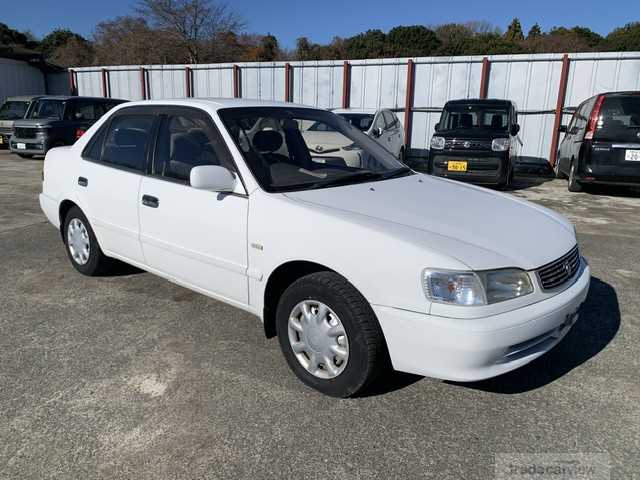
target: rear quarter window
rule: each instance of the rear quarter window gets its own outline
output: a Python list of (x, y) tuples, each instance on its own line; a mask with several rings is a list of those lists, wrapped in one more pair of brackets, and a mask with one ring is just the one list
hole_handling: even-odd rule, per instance
[(615, 96), (606, 96), (602, 106), (596, 128), (596, 135), (598, 139), (625, 140), (638, 139), (637, 134), (640, 133), (640, 95), (617, 95)]

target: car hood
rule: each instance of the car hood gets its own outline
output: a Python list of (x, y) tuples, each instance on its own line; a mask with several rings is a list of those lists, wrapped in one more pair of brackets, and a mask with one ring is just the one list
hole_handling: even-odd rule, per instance
[(421, 174), (409, 176), (390, 180), (321, 189), (286, 193), (288, 198), (333, 210), (335, 214), (356, 216), (363, 222), (367, 218), (379, 221), (371, 223), (379, 229), (382, 222), (388, 234), (408, 228), (413, 230), (412, 241), (449, 256), (476, 270), (515, 267), (531, 270), (550, 262), (568, 252), (576, 243), (572, 224), (559, 214), (538, 205), (487, 189)]
[(14, 127), (40, 127), (52, 125), (61, 120), (57, 119), (21, 119), (19, 120), (15, 120)]

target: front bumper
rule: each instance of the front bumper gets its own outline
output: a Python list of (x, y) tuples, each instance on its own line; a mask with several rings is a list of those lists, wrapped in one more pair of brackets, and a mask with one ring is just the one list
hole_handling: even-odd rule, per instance
[(453, 381), (477, 381), (497, 376), (525, 365), (553, 348), (566, 334), (577, 319), (577, 313), (587, 294), (590, 282), (590, 269), (582, 258), (579, 273), (571, 286), (554, 296), (542, 301), (508, 312), (480, 319), (460, 319), (440, 317), (383, 306), (373, 306), (383, 331), (393, 366), (395, 370)]
[[(49, 147), (46, 138), (16, 138), (15, 136), (11, 138), (9, 143), (11, 152), (19, 154), (40, 155), (45, 155)], [(26, 147), (24, 148), (19, 148), (17, 147), (22, 144)]]
[[(497, 185), (505, 181), (508, 175), (508, 168), (509, 160), (507, 155), (496, 153), (479, 152), (437, 151), (431, 150), (430, 154), (431, 172), (433, 175), (482, 185)], [(448, 161), (467, 161), (467, 172), (452, 171), (448, 170)]]

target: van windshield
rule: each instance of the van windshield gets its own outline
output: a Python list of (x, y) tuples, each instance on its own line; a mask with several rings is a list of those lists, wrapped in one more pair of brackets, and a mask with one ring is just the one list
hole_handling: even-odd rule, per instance
[(62, 119), (62, 116), (64, 108), (64, 102), (60, 100), (41, 99), (34, 102), (28, 112), (27, 118), (32, 119)]
[(460, 130), (481, 130), (506, 131), (509, 123), (509, 112), (507, 107), (497, 106), (489, 106), (474, 104), (462, 104), (445, 106), (439, 124), (439, 131)]
[(6, 101), (0, 108), (0, 120), (14, 120), (23, 118), (30, 103), (26, 101)]

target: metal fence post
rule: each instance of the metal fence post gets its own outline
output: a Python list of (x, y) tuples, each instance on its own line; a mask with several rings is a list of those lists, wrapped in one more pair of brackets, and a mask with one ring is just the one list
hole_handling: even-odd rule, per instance
[(563, 111), (566, 94), (570, 64), (570, 62), (568, 54), (564, 54), (562, 60), (562, 66), (555, 114), (554, 125), (552, 133), (552, 137), (551, 148), (549, 158), (549, 162), (552, 167), (554, 167), (556, 163), (559, 140), (559, 128), (561, 124), (563, 115)]
[(185, 95), (188, 99), (189, 98), (193, 96), (192, 87), (192, 72), (190, 67), (186, 65), (185, 70)]
[(415, 65), (412, 59), (409, 59), (407, 63), (406, 92), (404, 118), (404, 137), (405, 151), (410, 148), (411, 143), (412, 123), (412, 113), (414, 94), (415, 72)]
[(488, 57), (484, 57), (482, 61), (482, 65), (481, 80), (480, 87), (479, 98), (483, 99), (487, 99), (490, 70), (490, 62)]
[(240, 68), (239, 66), (234, 64), (233, 67), (233, 94), (234, 98), (240, 98), (241, 94), (240, 87)]
[(291, 89), (291, 66), (289, 62), (285, 63), (285, 69), (284, 73), (285, 77), (285, 87), (284, 98), (285, 102), (291, 102), (292, 100)]
[(342, 108), (349, 108), (350, 104), (350, 65), (348, 61), (344, 61), (343, 66), (343, 81), (342, 104)]
[(142, 100), (146, 100), (147, 98), (146, 74), (146, 71), (144, 67), (140, 67), (140, 88)]
[(109, 83), (109, 78), (107, 69), (103, 68), (101, 69), (102, 83), (102, 93), (105, 98), (109, 97), (110, 91), (109, 93), (110, 88)]

